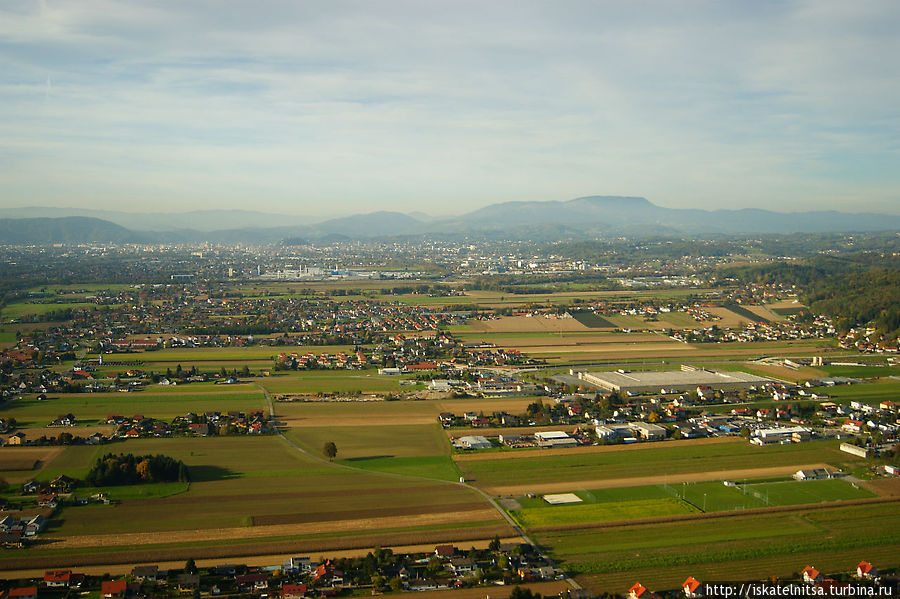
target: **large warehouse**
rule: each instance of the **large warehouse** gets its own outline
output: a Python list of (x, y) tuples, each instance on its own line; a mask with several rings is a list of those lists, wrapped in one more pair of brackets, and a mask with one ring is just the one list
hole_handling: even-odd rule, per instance
[(682, 392), (702, 386), (725, 390), (743, 389), (775, 382), (770, 379), (742, 372), (721, 372), (683, 367), (681, 371), (599, 372), (577, 372), (578, 379), (606, 390), (639, 393)]

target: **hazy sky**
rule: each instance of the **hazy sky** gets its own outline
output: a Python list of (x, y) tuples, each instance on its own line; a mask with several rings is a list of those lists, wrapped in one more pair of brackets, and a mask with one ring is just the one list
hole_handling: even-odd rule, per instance
[(387, 209), (448, 214), (507, 200), (562, 200), (584, 195), (641, 195), (662, 206), (709, 208), (754, 206), (783, 211), (827, 208), (900, 213), (900, 2), (852, 0), (695, 2), (549, 1), (220, 1), (1, 0), (0, 5), (0, 206), (53, 205), (141, 211), (234, 208), (321, 215)]

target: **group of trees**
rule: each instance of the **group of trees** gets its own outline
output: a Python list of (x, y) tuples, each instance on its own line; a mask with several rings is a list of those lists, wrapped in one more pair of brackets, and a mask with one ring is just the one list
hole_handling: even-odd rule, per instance
[(853, 327), (872, 324), (880, 334), (890, 337), (900, 335), (900, 259), (866, 254), (861, 256), (843, 257), (815, 257), (800, 263), (778, 263), (730, 269), (727, 273), (741, 281), (765, 284), (795, 285), (804, 291), (804, 299), (814, 312), (824, 314), (834, 319), (837, 329), (844, 332)]
[(109, 453), (98, 459), (86, 476), (85, 481), (92, 486), (101, 486), (164, 482), (190, 482), (190, 475), (187, 467), (182, 461), (163, 455), (153, 455), (135, 456), (131, 454), (120, 454), (116, 455)]

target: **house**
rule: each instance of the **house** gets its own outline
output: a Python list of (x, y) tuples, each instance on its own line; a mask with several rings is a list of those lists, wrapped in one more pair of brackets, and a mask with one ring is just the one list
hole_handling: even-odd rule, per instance
[(200, 585), (200, 579), (199, 574), (184, 573), (177, 576), (177, 587), (180, 593), (191, 593), (195, 590), (198, 590)]
[(7, 439), (7, 445), (21, 445), (25, 444), (26, 435), (21, 432), (17, 432), (10, 435)]
[(21, 587), (10, 589), (6, 597), (9, 599), (37, 599), (37, 586), (32, 586), (30, 587)]
[(306, 584), (292, 584), (286, 583), (282, 585), (281, 592), (281, 599), (301, 599), (306, 593), (307, 588)]
[(35, 536), (45, 528), (46, 524), (45, 518), (41, 515), (36, 515), (26, 522), (23, 531), (25, 536)]
[(50, 588), (65, 588), (69, 586), (71, 575), (72, 574), (71, 570), (49, 570), (51, 571), (46, 571), (43, 579), (46, 586)]
[(878, 575), (878, 570), (871, 564), (865, 561), (861, 561), (858, 565), (856, 570), (856, 574), (858, 578), (875, 579)]
[(32, 494), (37, 493), (40, 489), (40, 484), (35, 481), (30, 481), (23, 484), (23, 494)]
[(700, 586), (700, 582), (690, 575), (682, 584), (681, 587), (686, 597), (695, 597), (699, 595), (698, 590)]
[(435, 547), (434, 554), (439, 557), (451, 557), (456, 554), (456, 549), (454, 545), (446, 544), (444, 545), (439, 545)]
[(268, 588), (269, 575), (266, 573), (256, 573), (237, 576), (235, 580), (236, 585), (243, 590), (247, 590), (262, 591)]
[(50, 488), (54, 491), (63, 493), (71, 491), (77, 481), (74, 479), (65, 475), (61, 475), (53, 479), (49, 484)]
[(122, 580), (104, 581), (101, 584), (101, 599), (120, 599), (124, 598), (127, 588), (127, 581), (123, 579)]
[(647, 589), (641, 583), (637, 582), (628, 590), (628, 597), (631, 599), (638, 599), (643, 596), (645, 597), (650, 594), (645, 595)]
[(57, 493), (52, 493), (38, 496), (38, 507), (49, 508), (53, 509), (57, 507), (59, 503), (59, 499)]
[(833, 473), (826, 469), (813, 469), (809, 470), (798, 470), (793, 476), (794, 479), (799, 481), (806, 480), (828, 479), (833, 477)]
[(138, 581), (156, 581), (159, 573), (159, 569), (157, 565), (147, 565), (145, 566), (137, 566), (132, 569), (132, 578)]
[(292, 557), (283, 563), (283, 569), (287, 571), (296, 572), (308, 572), (312, 571), (312, 563), (310, 557)]
[(474, 559), (467, 557), (450, 557), (449, 568), (457, 575), (466, 574), (474, 572), (477, 566)]
[(20, 548), (24, 546), (24, 542), (21, 530), (17, 531), (6, 531), (0, 532), (0, 547), (9, 548)]
[(813, 583), (817, 583), (822, 581), (823, 577), (820, 572), (811, 566), (807, 566), (801, 573), (804, 582), (812, 584)]

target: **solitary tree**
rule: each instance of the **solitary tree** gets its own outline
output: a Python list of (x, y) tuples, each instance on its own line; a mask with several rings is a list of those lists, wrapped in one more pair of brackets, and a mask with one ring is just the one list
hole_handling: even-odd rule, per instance
[(329, 458), (329, 460), (333, 460), (336, 456), (338, 452), (336, 445), (332, 442), (326, 442), (323, 448), (323, 452), (325, 456)]

